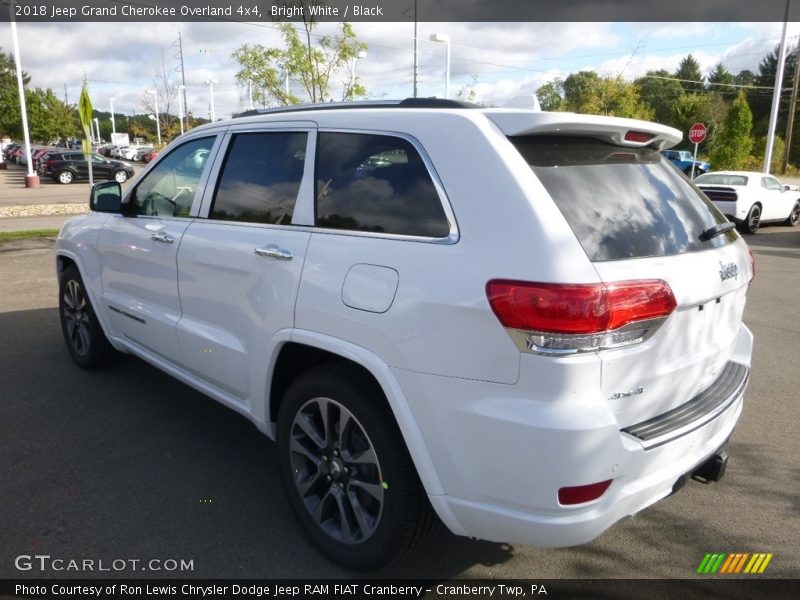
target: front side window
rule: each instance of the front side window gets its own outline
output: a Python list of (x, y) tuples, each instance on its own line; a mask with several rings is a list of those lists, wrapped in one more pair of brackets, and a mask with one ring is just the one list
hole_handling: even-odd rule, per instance
[(210, 218), (223, 220), (290, 225), (304, 170), (307, 132), (265, 132), (261, 133), (245, 133), (234, 135), (230, 143), (214, 198)]
[(450, 224), (430, 175), (419, 153), (409, 141), (395, 136), (331, 132), (321, 132), (318, 139), (316, 182), (316, 226), (329, 228), (437, 238), (447, 237), (450, 232)]
[(170, 151), (142, 180), (136, 188), (130, 201), (129, 214), (188, 217), (196, 191), (209, 155), (216, 137), (211, 136), (190, 141)]
[(783, 191), (783, 188), (779, 182), (773, 178), (767, 177), (762, 179), (762, 184), (765, 188), (776, 191)]

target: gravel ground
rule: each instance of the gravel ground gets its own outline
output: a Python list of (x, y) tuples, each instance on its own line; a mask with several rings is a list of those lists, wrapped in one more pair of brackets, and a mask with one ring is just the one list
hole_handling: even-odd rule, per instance
[(53, 215), (64, 215), (83, 214), (89, 212), (88, 205), (86, 202), (78, 204), (46, 204), (22, 205), (0, 206), (0, 218), (17, 217), (46, 216)]

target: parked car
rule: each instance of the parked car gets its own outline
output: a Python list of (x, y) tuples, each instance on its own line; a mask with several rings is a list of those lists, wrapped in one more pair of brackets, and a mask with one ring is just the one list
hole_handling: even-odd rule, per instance
[(132, 160), (138, 161), (140, 162), (144, 162), (144, 155), (150, 153), (155, 149), (151, 146), (142, 146), (137, 148)]
[(618, 521), (668, 496), (691, 477), (717, 481), (727, 462), (725, 447), (741, 414), (751, 363), (752, 335), (741, 321), (753, 268), (746, 244), (720, 212), (658, 152), (682, 139), (676, 129), (636, 120), (575, 114), (484, 108), (449, 100), (413, 99), (402, 101), (288, 107), (196, 128), (172, 142), (125, 192), (116, 181), (93, 186), (89, 214), (69, 220), (59, 234), (56, 253), (60, 316), (67, 349), (80, 367), (99, 367), (120, 353), (132, 353), (242, 414), (277, 443), (276, 461), (292, 510), (311, 540), (332, 559), (356, 569), (374, 569), (410, 550), (429, 533), (437, 518), (458, 535), (500, 542), (564, 546), (587, 543)]
[[(89, 175), (88, 162), (82, 153), (73, 151), (60, 154), (46, 162), (45, 174), (51, 176), (54, 181), (64, 184), (68, 184), (75, 180), (88, 179)], [(134, 169), (130, 164), (120, 161), (107, 159), (97, 154), (92, 154), (92, 164), (93, 178), (98, 180), (109, 179), (122, 183), (134, 175)]]
[(727, 218), (735, 223), (743, 232), (755, 234), (761, 224), (781, 222), (793, 227), (800, 221), (800, 194), (794, 187), (781, 184), (775, 177), (758, 172), (734, 171), (721, 171), (704, 175), (695, 179), (695, 183)]
[(159, 150), (152, 150), (152, 151), (144, 153), (142, 156), (142, 160), (146, 163), (148, 163), (158, 156), (159, 152)]
[(710, 163), (705, 161), (694, 160), (692, 153), (688, 151), (676, 150), (663, 150), (662, 154), (680, 170), (690, 177), (692, 176), (692, 166), (694, 163), (694, 178), (709, 171), (711, 167)]

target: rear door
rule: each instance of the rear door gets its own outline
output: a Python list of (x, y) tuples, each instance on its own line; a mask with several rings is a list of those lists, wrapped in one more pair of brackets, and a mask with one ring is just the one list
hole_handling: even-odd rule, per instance
[(673, 292), (678, 306), (663, 324), (642, 341), (619, 348), (601, 350), (603, 392), (623, 427), (654, 417), (684, 403), (718, 379), (733, 354), (742, 319), (746, 293), (751, 272), (746, 246), (734, 230), (708, 237), (712, 228), (725, 223), (725, 218), (652, 148), (624, 148), (591, 138), (526, 137), (512, 139), (560, 209), (605, 284), (634, 280), (664, 280)]
[(283, 124), (253, 128), (231, 127), (214, 168), (215, 185), (209, 185), (203, 201), (202, 217), (188, 227), (178, 255), (178, 273), (182, 314), (177, 330), (183, 353), (183, 365), (237, 403), (246, 405), (265, 392), (265, 372), (276, 333), (294, 326), (294, 308), (310, 234), (297, 226), (312, 224), (310, 215), (303, 216), (301, 206), (313, 207), (313, 164), (315, 141), (313, 123)]

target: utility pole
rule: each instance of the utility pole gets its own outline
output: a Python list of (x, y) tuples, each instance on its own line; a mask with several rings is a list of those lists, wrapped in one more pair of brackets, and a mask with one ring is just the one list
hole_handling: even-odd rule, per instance
[(415, 99), (418, 95), (418, 15), (417, 11), (418, 7), (418, 0), (414, 0), (414, 29), (413, 52), (413, 96)]
[(788, 115), (783, 160), (781, 173), (785, 175), (788, 164), (791, 142), (794, 116), (796, 108), (796, 104), (798, 92), (798, 83), (800, 83), (800, 38), (799, 36), (797, 48), (795, 55), (795, 65), (793, 86)]
[(65, 82), (64, 87), (64, 102), (68, 107), (68, 100), (67, 85)]
[(182, 79), (182, 83), (183, 105), (185, 113), (187, 116), (187, 129), (189, 125), (188, 119), (189, 111), (187, 102), (186, 91), (185, 71), (183, 54), (182, 47), (182, 40), (181, 33), (179, 30), (178, 34), (179, 34), (177, 42), (178, 42), (178, 56), (180, 63), (180, 68)]

